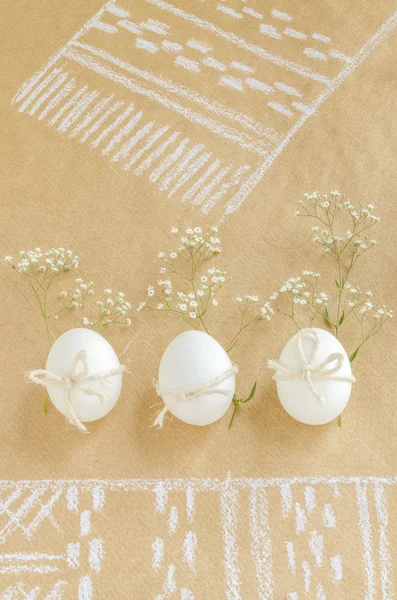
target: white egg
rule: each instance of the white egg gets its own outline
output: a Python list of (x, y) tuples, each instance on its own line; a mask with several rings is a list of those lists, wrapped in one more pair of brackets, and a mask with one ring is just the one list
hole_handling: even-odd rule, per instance
[[(349, 359), (343, 347), (337, 338), (328, 331), (318, 328), (311, 328), (300, 331), (313, 333), (319, 339), (319, 350), (311, 366), (318, 367), (330, 354), (339, 353), (344, 358), (340, 368), (334, 377), (346, 377), (346, 379), (333, 379), (332, 375), (319, 379), (311, 378), (316, 391), (323, 397), (324, 402), (320, 402), (313, 394), (306, 380), (290, 380), (276, 379), (278, 396), (283, 407), (293, 418), (305, 424), (314, 425), (320, 425), (328, 423), (338, 417), (344, 410), (349, 400), (352, 387), (352, 373)], [(301, 371), (303, 366), (297, 345), (298, 332), (286, 345), (282, 351), (278, 362), (289, 369), (295, 371)], [(316, 342), (310, 335), (303, 338), (302, 343), (303, 352), (309, 362), (313, 353)]]
[[(102, 373), (120, 367), (118, 356), (108, 341), (98, 333), (92, 330), (84, 328), (76, 328), (67, 331), (56, 340), (51, 348), (47, 358), (46, 370), (61, 377), (68, 375), (71, 371), (73, 362), (78, 352), (85, 350), (88, 364), (88, 370), (91, 375)], [(101, 399), (96, 395), (88, 395), (77, 389), (72, 389), (71, 396), (74, 411), (78, 420), (82, 422), (92, 422), (100, 419), (109, 413), (116, 403), (119, 397), (122, 385), (122, 374), (116, 373), (107, 381), (92, 379), (88, 382), (90, 388), (106, 396), (106, 399)], [(65, 390), (60, 388), (48, 386), (48, 394), (53, 404), (62, 414), (67, 415), (68, 409), (65, 398)]]
[[(221, 345), (212, 337), (206, 333), (190, 329), (174, 338), (165, 350), (160, 363), (158, 383), (161, 390), (179, 390), (198, 386), (208, 383), (229, 370), (233, 366), (228, 355)], [(207, 393), (186, 402), (175, 402), (173, 395), (162, 394), (163, 401), (173, 415), (188, 424), (204, 426), (215, 422), (225, 414), (231, 404), (235, 390), (235, 374), (233, 373), (216, 385), (217, 389), (223, 390), (228, 393), (224, 395)]]

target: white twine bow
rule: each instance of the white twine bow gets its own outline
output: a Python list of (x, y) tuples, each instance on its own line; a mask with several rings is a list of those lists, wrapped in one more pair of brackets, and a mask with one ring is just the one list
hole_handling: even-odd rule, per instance
[[(342, 375), (337, 372), (341, 369), (344, 359), (343, 353), (330, 353), (327, 358), (316, 367), (314, 366), (320, 347), (320, 341), (316, 330), (301, 329), (297, 335), (296, 342), (299, 356), (302, 363), (302, 368), (297, 370), (293, 370), (286, 367), (277, 361), (271, 360), (268, 361), (268, 367), (276, 372), (273, 376), (273, 380), (305, 380), (307, 383), (314, 397), (321, 403), (325, 403), (325, 398), (318, 392), (313, 383), (313, 380), (317, 380), (330, 379), (346, 381), (352, 383), (356, 381), (354, 375)], [(314, 340), (314, 346), (313, 351), (309, 359), (305, 355), (302, 345), (304, 338)]]
[[(46, 388), (51, 387), (55, 387), (63, 389), (65, 393), (65, 399), (68, 410), (66, 417), (68, 422), (74, 425), (82, 432), (88, 433), (87, 429), (76, 416), (73, 405), (72, 394), (73, 390), (78, 390), (89, 396), (97, 396), (102, 404), (107, 398), (104, 394), (95, 390), (91, 387), (90, 382), (99, 381), (103, 383), (110, 383), (113, 376), (124, 373), (126, 367), (123, 364), (116, 368), (97, 374), (90, 374), (89, 371), (86, 352), (83, 350), (78, 352), (73, 360), (71, 371), (67, 374), (61, 377), (47, 370), (42, 369), (29, 371), (26, 375), (27, 380), (41, 385)], [(79, 370), (80, 362), (83, 367)]]
[[(238, 366), (233, 364), (231, 368), (219, 375), (219, 376), (208, 382), (199, 386), (189, 387), (181, 389), (167, 390), (160, 389), (157, 381), (153, 379), (153, 385), (156, 390), (157, 395), (162, 396), (168, 396), (170, 404), (176, 404), (184, 402), (189, 402), (205, 394), (212, 395), (221, 395), (226, 396), (230, 394), (231, 390), (218, 388), (217, 386), (229, 377), (237, 373), (239, 369)], [(164, 417), (170, 409), (164, 402), (164, 407), (159, 413), (154, 421), (153, 426), (159, 429), (163, 427), (164, 423)]]

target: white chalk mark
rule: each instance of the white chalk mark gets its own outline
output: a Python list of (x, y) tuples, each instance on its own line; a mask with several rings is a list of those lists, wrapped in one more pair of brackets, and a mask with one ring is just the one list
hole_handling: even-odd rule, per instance
[(285, 28), (284, 30), (284, 34), (290, 37), (301, 40), (305, 40), (307, 39), (307, 35), (303, 33), (298, 31), (291, 28)]
[(253, 78), (247, 78), (245, 81), (248, 86), (252, 89), (257, 90), (263, 92), (267, 94), (274, 92), (273, 88), (265, 83)]
[(90, 104), (98, 97), (100, 92), (94, 90), (93, 92), (85, 94), (75, 105), (70, 112), (61, 122), (58, 126), (57, 130), (61, 132), (66, 132), (69, 128), (72, 125), (76, 122), (85, 111)]
[[(240, 183), (241, 176), (245, 173), (250, 170), (251, 167), (249, 165), (245, 165), (237, 168), (229, 179), (225, 182), (224, 182), (219, 190), (205, 202), (201, 209), (204, 214), (208, 214), (214, 207), (221, 197), (225, 195), (229, 190), (236, 186)], [(231, 169), (227, 169), (226, 174)], [(219, 183), (219, 179), (218, 181), (215, 183)]]
[[(261, 155), (265, 155), (264, 142), (260, 139), (254, 138), (232, 127), (227, 126), (201, 113), (196, 112), (187, 106), (184, 106), (173, 100), (135, 81), (135, 80), (118, 73), (109, 67), (104, 66), (97, 62), (90, 56), (85, 56), (70, 49), (66, 51), (68, 57), (96, 72), (103, 75), (137, 93), (154, 100), (181, 115), (191, 122), (197, 123), (205, 127), (215, 134), (239, 144), (243, 147), (251, 150)], [(174, 92), (185, 95), (181, 87), (174, 87)], [(212, 103), (211, 110), (222, 111)], [(127, 70), (136, 69), (127, 64)], [(168, 85), (163, 79), (163, 86)], [(223, 116), (225, 116), (224, 107), (222, 109)], [(197, 101), (197, 95), (194, 95), (194, 100)], [(102, 55), (105, 51), (99, 51)], [(241, 116), (235, 119), (240, 120)], [(206, 107), (209, 108), (208, 102)]]
[(192, 532), (193, 531), (188, 531), (185, 536), (183, 547), (183, 557), (184, 561), (193, 573), (197, 572), (196, 571), (196, 564), (197, 542), (197, 538), (196, 533)]
[(386, 501), (385, 489), (383, 485), (377, 484), (375, 487), (375, 504), (378, 523), (379, 543), (380, 576), (381, 582), (382, 600), (394, 600), (394, 591), (392, 569), (392, 560), (389, 541), (387, 531), (389, 523), (389, 520)]
[(31, 510), (40, 497), (43, 495), (45, 490), (37, 488), (26, 498), (19, 507), (17, 511), (12, 514), (7, 523), (0, 532), (0, 543), (5, 543), (6, 539), (17, 529), (20, 528), (24, 530), (22, 523), (22, 521)]
[(35, 573), (44, 574), (58, 572), (59, 568), (54, 566), (42, 565), (11, 565), (4, 567), (0, 567), (0, 574), (8, 574), (31, 573)]
[(311, 107), (302, 103), (293, 101), (292, 104), (292, 106), (301, 112), (305, 114), (311, 114)]
[(330, 484), (332, 489), (333, 489), (333, 494), (335, 498), (338, 498), (340, 494), (338, 483), (334, 482)]
[(195, 199), (196, 194), (200, 188), (204, 183), (219, 167), (221, 163), (220, 159), (216, 159), (209, 167), (204, 173), (184, 195), (182, 198), (182, 202), (189, 200)]
[(36, 561), (49, 560), (47, 561), (56, 560), (64, 560), (64, 555), (58, 555), (50, 554), (35, 552), (31, 553), (17, 552), (16, 553), (0, 554), (0, 563), (7, 562), (25, 562)]
[(305, 530), (307, 523), (307, 517), (305, 511), (301, 506), (300, 503), (296, 503), (295, 505), (296, 519), (296, 532), (298, 535)]
[(206, 54), (214, 49), (213, 48), (210, 44), (200, 41), (193, 39), (192, 39), (187, 42), (187, 46), (200, 52), (203, 54)]
[(185, 588), (181, 588), (180, 591), (180, 600), (194, 600), (194, 597), (191, 591)]
[(132, 33), (137, 35), (141, 35), (142, 34), (142, 30), (139, 26), (139, 25), (129, 20), (127, 20), (123, 19), (123, 20), (118, 21), (118, 25), (124, 29)]
[(68, 488), (66, 496), (67, 506), (68, 510), (73, 512), (77, 512), (78, 510), (79, 492), (77, 486), (73, 485)]
[(295, 88), (291, 86), (285, 84), (281, 82), (275, 82), (274, 84), (276, 88), (290, 95), (301, 98), (302, 94)]
[(311, 577), (311, 571), (309, 563), (307, 561), (303, 561), (302, 563), (302, 567), (304, 574), (304, 581), (305, 591), (306, 595), (309, 595), (310, 591)]
[(282, 36), (277, 30), (274, 26), (267, 24), (260, 23), (260, 33), (261, 33), (274, 39), (278, 40), (282, 39)]
[(285, 544), (287, 553), (288, 565), (288, 566), (290, 570), (295, 577), (296, 574), (296, 564), (294, 546), (293, 542), (290, 541), (286, 541)]
[(290, 513), (293, 503), (292, 493), (291, 489), (291, 485), (287, 482), (282, 482), (280, 486), (281, 501), (282, 511), (282, 515), (283, 519), (286, 519)]
[(225, 588), (227, 600), (241, 600), (240, 585), (239, 548), (237, 539), (238, 533), (238, 529), (237, 524), (238, 520), (239, 498), (239, 492), (227, 479), (222, 486), (220, 492), (220, 502), (221, 522), (223, 535), (224, 549)]
[(91, 144), (92, 147), (98, 147), (101, 142), (112, 132), (114, 131), (125, 121), (135, 108), (133, 103), (130, 103), (128, 107), (107, 127), (100, 134)]
[(161, 514), (164, 514), (167, 506), (168, 500), (168, 492), (162, 481), (159, 481), (154, 490), (156, 498), (155, 499), (155, 511)]
[[(189, 523), (192, 523), (195, 513), (195, 493), (193, 489), (194, 488), (188, 487), (186, 491), (186, 511)], [(204, 147), (202, 146), (200, 145), (200, 147)]]
[(38, 120), (44, 119), (51, 111), (54, 108), (64, 99), (67, 97), (76, 86), (76, 81), (73, 77), (71, 80), (67, 82), (63, 88), (52, 98), (48, 104), (39, 115)]
[(322, 34), (317, 33), (313, 33), (312, 36), (312, 38), (325, 43), (329, 43), (331, 42), (331, 38)]
[[(178, 177), (181, 174), (185, 172), (185, 169), (191, 160), (205, 148), (204, 144), (197, 144), (190, 149), (179, 163), (171, 169), (161, 182), (160, 186), (160, 190), (168, 189), (172, 181)], [(190, 489), (189, 494), (192, 494), (192, 500), (194, 503), (194, 491)], [(187, 493), (187, 504), (189, 499), (188, 496), (188, 490)], [(187, 507), (188, 510), (188, 504)]]
[(170, 535), (174, 534), (177, 530), (179, 526), (179, 517), (178, 510), (176, 506), (171, 506), (169, 515), (168, 524), (168, 530)]
[(222, 4), (218, 4), (217, 6), (217, 10), (225, 13), (237, 19), (243, 19), (243, 15), (242, 14), (227, 6)]
[(153, 182), (157, 181), (162, 174), (166, 171), (180, 158), (189, 142), (189, 138), (185, 138), (177, 147), (174, 151), (165, 158), (160, 164), (151, 174), (149, 179)]
[(325, 593), (321, 584), (317, 584), (316, 591), (316, 600), (327, 600)]
[(318, 531), (313, 531), (310, 538), (309, 543), (309, 548), (314, 557), (316, 566), (321, 567), (323, 563), (324, 559), (324, 539), (322, 535), (318, 534)]
[(89, 564), (91, 569), (98, 573), (101, 569), (101, 564), (104, 555), (103, 546), (102, 540), (100, 538), (96, 538), (89, 541)]
[(128, 11), (121, 7), (115, 4), (110, 3), (106, 3), (106, 10), (112, 14), (120, 18), (127, 18), (131, 15)]
[(202, 60), (202, 63), (206, 66), (213, 68), (219, 71), (223, 72), (227, 71), (227, 66), (219, 61), (211, 57), (207, 57)]
[(96, 132), (106, 121), (110, 115), (111, 115), (119, 109), (123, 107), (125, 101), (118, 101), (110, 107), (102, 114), (98, 120), (94, 122), (90, 129), (87, 130), (81, 138), (79, 142), (84, 143), (91, 134)]
[(67, 586), (68, 585), (66, 581), (59, 580), (54, 586), (52, 590), (45, 596), (44, 600), (62, 600), (64, 597), (64, 593)]
[(200, 71), (200, 66), (198, 62), (194, 60), (192, 60), (180, 55), (178, 55), (175, 59), (175, 63), (177, 66), (181, 66), (190, 71), (195, 73), (199, 73)]
[(152, 129), (154, 125), (154, 121), (151, 121), (143, 127), (136, 132), (134, 136), (132, 136), (110, 160), (114, 162), (121, 159), (119, 158), (126, 159), (130, 153), (133, 147)]
[(308, 47), (308, 48), (303, 49), (305, 50), (303, 51), (305, 55), (310, 57), (311, 58), (318, 60), (326, 61), (327, 59), (327, 55), (313, 48)]
[(137, 38), (136, 41), (136, 48), (145, 50), (153, 54), (157, 53), (160, 49), (158, 45), (142, 38)]
[(257, 584), (257, 591), (259, 600), (267, 600), (273, 597), (272, 553), (272, 547), (270, 533), (268, 501), (265, 487), (259, 486), (257, 489), (252, 489), (250, 493), (249, 508), (251, 537), (252, 535), (251, 550), (255, 565)]
[(27, 114), (33, 115), (40, 106), (65, 82), (69, 74), (67, 73), (63, 73), (58, 76), (55, 82), (51, 85), (45, 93), (40, 96), (29, 110)]
[(305, 489), (305, 500), (306, 510), (309, 514), (310, 513), (314, 511), (316, 507), (316, 499), (315, 490), (313, 486), (306, 486)]
[(336, 518), (332, 504), (328, 504), (326, 503), (323, 507), (323, 523), (325, 528), (335, 528), (336, 526)]
[(35, 98), (40, 95), (40, 94), (54, 78), (60, 74), (62, 70), (62, 66), (61, 68), (53, 69), (42, 81), (37, 87), (33, 89), (33, 90), (24, 102), (20, 106), (18, 109), (19, 112), (23, 112)]
[(167, 40), (163, 40), (165, 41), (162, 41), (162, 45), (163, 49), (169, 52), (176, 53), (183, 51), (183, 46), (178, 43), (174, 42), (171, 42)]
[(69, 135), (69, 138), (72, 138), (82, 131), (106, 108), (113, 98), (114, 96), (113, 94), (106, 98), (101, 99), (95, 106), (73, 130)]
[(253, 9), (248, 7), (243, 7), (242, 9), (242, 13), (243, 12), (250, 15), (259, 20), (262, 20), (264, 16)]
[(272, 108), (278, 112), (285, 115), (289, 117), (293, 116), (293, 112), (285, 106), (277, 102), (268, 102), (268, 106)]
[(91, 22), (91, 28), (97, 29), (106, 33), (113, 34), (114, 34), (118, 33), (118, 29), (114, 26), (104, 22), (99, 19), (92, 19)]
[(82, 576), (79, 583), (78, 594), (78, 600), (92, 600), (93, 596), (93, 593), (91, 580), (89, 576)]
[(210, 22), (201, 18), (169, 3), (164, 0), (145, 0), (146, 2), (159, 8), (165, 11), (176, 15), (200, 27), (205, 30), (215, 34), (225, 39), (231, 43), (279, 66), (296, 73), (304, 77), (325, 83), (329, 82), (328, 78), (318, 73), (314, 72), (309, 68), (300, 65), (276, 55), (274, 55), (261, 47), (248, 42), (243, 38), (232, 32), (226, 31)]
[(343, 574), (342, 559), (340, 555), (336, 555), (331, 557), (330, 561), (332, 573), (332, 577), (335, 584), (342, 580), (343, 576)]
[(209, 152), (200, 156), (188, 166), (185, 172), (178, 181), (169, 193), (168, 198), (170, 198), (186, 183), (206, 164), (212, 155), (213, 153)]
[[(169, 128), (170, 126), (168, 125), (163, 127), (156, 130), (153, 135), (149, 137), (147, 144), (136, 153), (132, 157), (129, 162), (125, 165), (124, 169), (126, 170), (130, 169), (132, 165), (136, 163), (153, 145)], [(142, 131), (142, 136), (146, 134), (150, 130), (154, 124), (153, 121), (145, 126)], [(132, 139), (129, 143), (128, 150), (128, 155), (131, 149), (130, 146), (131, 144), (135, 145), (136, 142)], [(140, 132), (138, 132), (137, 135), (138, 136)]]
[(72, 107), (78, 102), (79, 98), (83, 96), (88, 89), (88, 85), (86, 85), (81, 88), (73, 95), (71, 99), (66, 102), (56, 113), (49, 122), (49, 126), (53, 126), (59, 119), (68, 109)]
[(170, 26), (164, 23), (152, 19), (148, 19), (148, 21), (140, 24), (143, 28), (152, 32), (158, 35), (165, 36), (169, 34), (168, 30)]
[(27, 537), (31, 537), (35, 532), (41, 523), (44, 519), (48, 518), (58, 533), (63, 533), (60, 527), (53, 517), (51, 512), (54, 506), (58, 501), (63, 492), (62, 488), (58, 488), (58, 489), (45, 504), (42, 504), (40, 509), (30, 524), (26, 527), (24, 532)]
[(230, 76), (222, 76), (220, 79), (219, 84), (223, 86), (230, 87), (231, 87), (239, 91), (243, 91), (244, 88), (241, 80), (237, 78)]
[(147, 169), (149, 168), (152, 163), (164, 153), (168, 146), (172, 144), (179, 136), (181, 132), (175, 132), (168, 138), (149, 155), (135, 170), (135, 174), (140, 175)]
[(255, 73), (255, 69), (247, 65), (237, 61), (233, 61), (230, 63), (230, 67), (244, 72), (245, 73), (251, 73), (251, 74)]
[(132, 117), (124, 127), (122, 127), (120, 131), (113, 136), (107, 145), (102, 151), (102, 154), (105, 155), (109, 154), (111, 150), (121, 142), (135, 127), (142, 117), (142, 113), (143, 112), (139, 111)]
[(166, 580), (165, 580), (163, 588), (163, 592), (165, 596), (164, 600), (165, 600), (169, 597), (176, 592), (175, 571), (175, 567), (172, 563), (168, 568)]
[(85, 510), (81, 512), (80, 519), (80, 536), (83, 537), (88, 536), (91, 531), (91, 511), (89, 510)]
[(78, 543), (69, 543), (67, 546), (67, 557), (66, 559), (69, 567), (72, 568), (78, 568), (80, 564), (80, 543), (76, 542)]
[(279, 11), (275, 9), (274, 8), (271, 12), (272, 16), (277, 19), (288, 22), (292, 20), (292, 16), (291, 16), (287, 13)]
[(164, 541), (160, 538), (158, 536), (152, 544), (152, 567), (154, 572), (158, 572), (162, 566), (164, 561)]
[(363, 558), (365, 574), (365, 600), (375, 600), (376, 596), (375, 579), (375, 574), (372, 543), (371, 524), (368, 504), (367, 491), (367, 486), (361, 482), (357, 482), (356, 488), (358, 511), (359, 530), (360, 530), (363, 552)]
[(103, 507), (105, 503), (105, 492), (103, 487), (101, 486), (96, 486), (92, 489), (92, 493), (93, 507), (94, 511), (100, 511)]
[(298, 600), (298, 594), (295, 592), (290, 592), (288, 595), (287, 600)]
[[(215, 176), (197, 195), (192, 201), (192, 206), (197, 206), (202, 205), (210, 193), (226, 176), (230, 172), (233, 166), (230, 163), (229, 165), (221, 169)], [(203, 212), (206, 212), (203, 207)]]
[(346, 63), (351, 63), (353, 59), (352, 59), (348, 56), (334, 49), (331, 49), (329, 52), (329, 56), (336, 59), (340, 60)]

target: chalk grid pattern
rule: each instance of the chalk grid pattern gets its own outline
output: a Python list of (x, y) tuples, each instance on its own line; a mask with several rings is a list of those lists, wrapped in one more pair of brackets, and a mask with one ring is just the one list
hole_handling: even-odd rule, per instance
[[(257, 591), (254, 597), (250, 591), (249, 600), (313, 598), (320, 600), (349, 597), (344, 594), (345, 569), (355, 577), (357, 598), (390, 600), (394, 599), (393, 572), (397, 558), (391, 546), (396, 533), (395, 524), (389, 521), (389, 510), (397, 498), (397, 478), (346, 478), (340, 477), (273, 479), (242, 479), (229, 476), (225, 479), (109, 480), (60, 480), (0, 482), (0, 600), (59, 600), (64, 599), (89, 600), (99, 597), (101, 576), (119, 578), (118, 571), (111, 573), (107, 561), (117, 549), (122, 556), (134, 556), (144, 549), (150, 558), (145, 567), (145, 597), (155, 600), (200, 600), (200, 576), (218, 582), (223, 590), (221, 597), (230, 600), (248, 600), (244, 590), (244, 580), (247, 576)], [(211, 556), (214, 572), (208, 572), (208, 565), (200, 563), (205, 557), (208, 535), (219, 540), (220, 556)], [(128, 578), (128, 597), (136, 598), (135, 577)], [(113, 539), (109, 525), (110, 512), (117, 525), (117, 540)], [(144, 511), (133, 508), (137, 497), (143, 503)], [(63, 548), (58, 553), (45, 551), (48, 545)], [(176, 536), (179, 540), (170, 554), (169, 546)], [(141, 524), (146, 518), (148, 531)], [(206, 523), (211, 513), (214, 521)], [(244, 569), (239, 559), (244, 556)], [(298, 596), (297, 589), (306, 591)]]
[[(172, 3), (162, 0), (143, 0), (139, 3), (126, 0), (121, 5), (112, 0), (100, 9), (33, 77), (23, 84), (12, 100), (19, 112), (33, 116), (58, 132), (98, 151), (127, 175), (144, 176), (163, 194), (192, 204), (206, 214), (221, 204), (225, 214), (233, 213), (250, 194), (272, 164), (305, 122), (388, 35), (397, 25), (397, 11), (351, 57), (341, 50), (331, 34), (304, 29), (299, 18), (255, 0), (209, 0), (206, 4), (206, 18), (201, 13), (202, 2), (195, 0)], [(249, 34), (239, 32), (241, 23), (249, 26)], [(261, 106), (260, 119), (253, 111), (259, 102)], [(218, 152), (225, 144), (229, 152)], [(181, 134), (187, 124), (189, 135)]]

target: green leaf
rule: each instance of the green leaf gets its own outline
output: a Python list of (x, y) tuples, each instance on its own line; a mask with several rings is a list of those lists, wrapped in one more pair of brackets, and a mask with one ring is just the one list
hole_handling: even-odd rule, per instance
[(351, 364), (355, 359), (358, 353), (360, 347), (357, 347), (355, 351), (350, 355), (349, 360)]
[(342, 415), (341, 413), (338, 417), (338, 426), (341, 427), (342, 427), (343, 423)]
[(330, 319), (327, 307), (325, 307), (325, 313), (324, 318), (326, 322), (330, 327), (334, 327), (334, 326), (330, 320)]
[(338, 326), (342, 325), (344, 321), (345, 315), (344, 311), (343, 311), (338, 323)]
[(335, 283), (337, 288), (340, 289), (340, 287), (338, 282), (335, 278)]
[(244, 403), (251, 401), (254, 396), (256, 391), (257, 382), (255, 382), (248, 397), (241, 402)]

